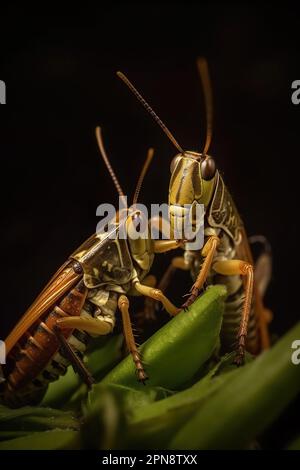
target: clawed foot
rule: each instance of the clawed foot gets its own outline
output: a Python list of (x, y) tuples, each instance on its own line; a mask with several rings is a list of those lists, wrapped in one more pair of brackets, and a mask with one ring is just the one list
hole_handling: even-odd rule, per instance
[(182, 308), (185, 312), (189, 307), (191, 305), (192, 305), (197, 298), (199, 294), (199, 289), (193, 286), (191, 290), (188, 298), (184, 304), (183, 303)]
[(145, 372), (144, 370), (138, 370), (137, 373), (138, 377), (138, 381), (142, 383), (144, 384), (142, 385), (146, 385), (146, 383), (145, 383), (149, 378)]
[(148, 377), (144, 369), (140, 352), (137, 350), (136, 350), (132, 352), (132, 357), (135, 365), (137, 377), (138, 381), (144, 384), (145, 386), (145, 382), (148, 378)]
[(233, 362), (237, 367), (238, 365), (238, 367), (243, 365), (244, 363), (244, 353), (237, 352), (235, 358)]
[(233, 363), (239, 367), (240, 366), (244, 364), (245, 358), (245, 337), (246, 336), (242, 335), (238, 337), (238, 347), (236, 351), (235, 356)]

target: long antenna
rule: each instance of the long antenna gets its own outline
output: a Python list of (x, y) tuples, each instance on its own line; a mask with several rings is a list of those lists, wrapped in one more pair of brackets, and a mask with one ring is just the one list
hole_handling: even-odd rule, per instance
[(203, 153), (204, 157), (207, 153), (211, 144), (213, 127), (213, 99), (211, 82), (209, 74), (208, 65), (206, 59), (202, 58), (197, 58), (197, 65), (201, 80), (204, 92), (204, 96), (206, 109), (206, 124), (207, 126), (206, 139)]
[(150, 114), (152, 117), (161, 128), (163, 131), (168, 137), (173, 144), (180, 153), (184, 154), (184, 151), (172, 134), (170, 131), (146, 101), (133, 85), (129, 80), (122, 72), (118, 71), (117, 75), (128, 87), (141, 103), (144, 107)]
[(137, 203), (138, 198), (143, 181), (148, 169), (151, 162), (154, 154), (154, 150), (153, 148), (149, 148), (146, 159), (140, 174), (137, 184), (133, 199), (133, 205)]
[(120, 197), (124, 197), (124, 193), (117, 178), (111, 165), (107, 155), (104, 147), (101, 129), (99, 126), (97, 126), (95, 132), (98, 145), (101, 155), (106, 165), (108, 170), (117, 190)]

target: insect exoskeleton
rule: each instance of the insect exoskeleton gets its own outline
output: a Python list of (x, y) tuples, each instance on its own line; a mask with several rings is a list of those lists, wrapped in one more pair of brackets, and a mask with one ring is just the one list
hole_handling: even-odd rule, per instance
[[(113, 331), (117, 306), (121, 312), (125, 342), (134, 362), (138, 380), (144, 383), (147, 378), (139, 351), (136, 345), (130, 320), (128, 295), (145, 295), (160, 301), (172, 316), (180, 311), (155, 286), (155, 277), (148, 274), (151, 268), (155, 252), (167, 251), (178, 247), (178, 241), (151, 240), (150, 224), (146, 220), (148, 236), (143, 238), (130, 236), (131, 232), (143, 219), (143, 215), (135, 206), (144, 176), (153, 156), (153, 149), (150, 149), (138, 181), (131, 210), (122, 218), (118, 214), (118, 219), (108, 228), (94, 234), (75, 251), (53, 277), (16, 325), (5, 341), (7, 361), (4, 371), (5, 381), (1, 385), (1, 399), (7, 406), (18, 407), (26, 404), (39, 402), (47, 388), (48, 384), (64, 374), (70, 364), (80, 375), (86, 384), (91, 387), (94, 381), (83, 361), (83, 356), (91, 336), (106, 335)], [(95, 130), (101, 154), (112, 177), (120, 197), (124, 194), (105, 152), (100, 127)], [(121, 229), (127, 236), (119, 237)]]
[[(222, 350), (227, 351), (235, 350), (235, 362), (240, 365), (244, 359), (245, 347), (254, 354), (269, 346), (268, 324), (271, 318), (270, 311), (264, 307), (262, 299), (270, 277), (271, 258), (269, 252), (264, 253), (264, 263), (254, 263), (245, 228), (234, 202), (217, 168), (214, 159), (207, 154), (211, 145), (213, 112), (211, 84), (206, 60), (201, 58), (197, 62), (203, 86), (206, 107), (207, 132), (203, 151), (201, 153), (184, 149), (142, 96), (122, 72), (117, 73), (166, 134), (178, 152), (170, 163), (171, 176), (169, 188), (169, 209), (173, 236), (183, 232), (183, 227), (190, 221), (194, 227), (204, 230), (203, 246), (195, 249), (192, 244), (193, 239), (187, 238), (184, 249), (184, 256), (173, 258), (161, 284), (166, 289), (176, 269), (183, 269), (191, 272), (194, 283), (182, 307), (187, 309), (207, 285), (218, 283), (226, 285), (228, 293), (221, 334)], [(197, 204), (202, 204), (204, 208), (204, 224), (198, 223)], [(259, 279), (255, 275), (255, 268), (260, 265)]]

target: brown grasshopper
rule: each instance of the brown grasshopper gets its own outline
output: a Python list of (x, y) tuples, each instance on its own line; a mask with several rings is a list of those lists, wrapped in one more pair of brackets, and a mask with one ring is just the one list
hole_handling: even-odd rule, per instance
[[(177, 248), (180, 244), (175, 240), (152, 240), (148, 222), (148, 237), (135, 239), (130, 236), (132, 225), (142, 223), (142, 213), (134, 209), (144, 177), (153, 155), (153, 149), (150, 149), (138, 181), (133, 201), (133, 210), (120, 221), (120, 214), (109, 234), (105, 229), (94, 234), (77, 249), (59, 269), (16, 325), (5, 340), (7, 363), (4, 369), (4, 381), (1, 385), (2, 401), (9, 406), (16, 407), (26, 404), (38, 402), (44, 394), (49, 383), (65, 373), (68, 366), (72, 365), (89, 387), (93, 384), (93, 379), (82, 360), (88, 342), (91, 336), (106, 335), (112, 332), (115, 322), (115, 313), (118, 306), (121, 311), (125, 341), (134, 362), (138, 380), (144, 382), (147, 378), (132, 330), (129, 309), (128, 295), (144, 295), (161, 302), (170, 315), (176, 315), (179, 311), (155, 285), (154, 277), (149, 274), (155, 254)], [(120, 197), (125, 195), (112, 168), (104, 148), (100, 128), (96, 128), (96, 135), (100, 151)], [(128, 236), (123, 239), (119, 235), (122, 225)], [(111, 237), (113, 231), (115, 236)]]

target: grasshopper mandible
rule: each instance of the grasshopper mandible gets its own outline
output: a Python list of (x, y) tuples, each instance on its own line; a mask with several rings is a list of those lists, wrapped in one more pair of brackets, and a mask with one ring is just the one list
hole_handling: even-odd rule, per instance
[[(190, 271), (194, 282), (186, 300), (182, 306), (185, 310), (192, 304), (206, 284), (219, 283), (225, 284), (228, 292), (221, 334), (221, 344), (225, 351), (236, 349), (235, 361), (239, 366), (244, 360), (245, 349), (255, 354), (261, 350), (269, 347), (269, 337), (267, 325), (271, 319), (271, 312), (264, 307), (262, 298), (270, 276), (271, 259), (266, 252), (257, 261), (257, 272), (255, 273), (253, 258), (245, 228), (234, 202), (213, 159), (208, 153), (212, 138), (213, 107), (212, 102), (212, 91), (206, 59), (199, 58), (197, 63), (205, 95), (207, 128), (206, 139), (202, 153), (184, 150), (155, 112), (123, 73), (117, 71), (117, 74), (129, 88), (162, 129), (179, 152), (173, 159), (170, 166), (171, 176), (169, 188), (169, 205), (171, 232), (174, 237), (175, 229), (182, 226), (188, 217), (193, 221), (193, 208), (195, 203), (203, 204), (205, 209), (204, 242), (202, 249), (196, 251), (189, 249), (189, 243), (185, 243), (185, 251), (184, 256), (174, 258), (159, 285), (162, 290), (166, 288), (174, 271), (180, 269)], [(188, 203), (191, 208), (189, 212), (185, 207)]]
[[(71, 364), (90, 388), (94, 380), (82, 360), (90, 336), (106, 335), (112, 332), (115, 322), (115, 313), (118, 306), (121, 311), (125, 341), (134, 362), (138, 380), (144, 383), (147, 377), (134, 337), (130, 320), (128, 295), (144, 295), (161, 302), (170, 315), (175, 315), (180, 311), (155, 286), (155, 277), (148, 274), (153, 263), (154, 253), (167, 251), (178, 247), (178, 240), (152, 240), (148, 220), (148, 238), (134, 238), (130, 236), (132, 225), (142, 223), (143, 213), (134, 209), (142, 182), (153, 155), (153, 149), (149, 149), (147, 158), (140, 175), (133, 200), (132, 211), (120, 220), (120, 215), (109, 233), (104, 229), (93, 235), (78, 248), (59, 269), (5, 340), (7, 363), (4, 369), (5, 380), (2, 386), (2, 401), (9, 406), (16, 407), (39, 401), (45, 392), (48, 384), (66, 372), (66, 368)], [(99, 149), (120, 197), (125, 196), (106, 154), (99, 126), (96, 133)], [(120, 224), (125, 224), (126, 237), (119, 238)], [(110, 237), (112, 230), (116, 236)]]

